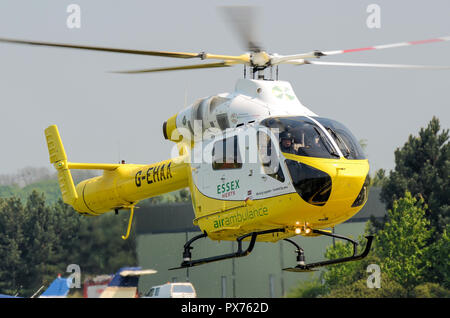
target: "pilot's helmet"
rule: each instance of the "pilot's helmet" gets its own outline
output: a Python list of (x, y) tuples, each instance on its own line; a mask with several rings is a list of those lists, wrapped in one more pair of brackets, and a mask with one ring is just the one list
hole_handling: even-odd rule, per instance
[(282, 131), (284, 132), (281, 132), (280, 137), (280, 141), (284, 140), (282, 139), (287, 139), (291, 141), (292, 142), (294, 141), (294, 137), (293, 136), (290, 132), (286, 131)]

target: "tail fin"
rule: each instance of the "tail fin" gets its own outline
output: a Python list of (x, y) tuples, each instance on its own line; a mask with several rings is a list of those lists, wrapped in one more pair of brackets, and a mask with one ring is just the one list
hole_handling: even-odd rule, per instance
[(64, 202), (68, 204), (73, 205), (78, 198), (71, 173), (68, 167), (66, 154), (56, 125), (52, 125), (45, 129), (45, 134), (49, 153), (50, 161), (54, 165), (57, 170), (59, 184), (63, 199)]

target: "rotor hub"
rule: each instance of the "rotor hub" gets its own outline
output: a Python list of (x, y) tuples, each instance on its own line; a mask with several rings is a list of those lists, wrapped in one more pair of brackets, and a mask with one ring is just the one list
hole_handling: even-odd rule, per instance
[(254, 67), (261, 67), (265, 68), (269, 66), (270, 64), (270, 59), (271, 61), (269, 54), (264, 51), (260, 51), (262, 52), (255, 52), (251, 53), (250, 58), (251, 66)]

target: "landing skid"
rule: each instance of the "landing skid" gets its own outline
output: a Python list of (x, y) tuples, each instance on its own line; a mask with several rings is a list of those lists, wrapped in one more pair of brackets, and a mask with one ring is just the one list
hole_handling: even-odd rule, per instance
[(367, 240), (366, 246), (364, 250), (361, 254), (357, 255), (357, 250), (358, 242), (346, 237), (339, 235), (319, 230), (313, 230), (313, 233), (320, 234), (348, 241), (353, 244), (353, 256), (336, 259), (318, 262), (307, 264), (305, 263), (304, 250), (297, 244), (293, 241), (288, 239), (284, 239), (298, 248), (296, 249), (297, 257), (297, 266), (288, 268), (284, 268), (283, 270), (293, 272), (305, 272), (316, 271), (318, 266), (319, 267), (353, 261), (361, 260), (367, 256), (370, 250), (373, 238), (373, 236), (366, 236)]
[[(237, 238), (238, 247), (236, 252), (193, 260), (191, 251), (193, 248), (191, 244), (200, 239), (207, 237), (207, 233), (205, 232), (190, 239), (184, 246), (183, 257), (183, 261), (179, 267), (170, 268), (169, 270), (183, 269), (200, 265), (217, 261), (241, 257), (249, 255), (253, 251), (258, 235), (281, 232), (285, 232), (285, 229), (280, 228), (264, 231), (249, 233)], [(357, 250), (358, 242), (344, 236), (339, 235), (319, 230), (313, 230), (313, 233), (324, 235), (348, 241), (353, 244), (353, 256), (306, 264), (305, 259), (304, 250), (295, 242), (289, 239), (283, 239), (296, 247), (297, 259), (296, 257), (297, 264), (295, 267), (285, 268), (282, 270), (293, 272), (308, 272), (317, 271), (319, 267), (347, 262), (360, 260), (366, 257), (370, 250), (373, 238), (373, 236), (367, 236), (367, 243), (364, 250), (361, 254), (357, 255)], [(250, 241), (247, 249), (243, 250), (242, 245), (242, 241), (250, 236)]]
[(286, 268), (282, 269), (285, 271), (292, 272), (314, 272), (319, 270), (317, 269), (304, 268), (297, 266), (296, 267)]
[[(192, 260), (192, 256), (191, 251), (194, 248), (190, 246), (193, 242), (201, 238), (208, 237), (206, 232), (194, 237), (190, 240), (184, 245), (183, 261), (179, 267), (171, 268), (168, 270), (182, 269), (222, 260), (234, 258), (241, 257), (249, 255), (252, 251), (255, 245), (257, 236), (260, 235), (279, 232), (285, 232), (285, 229), (274, 229), (265, 231), (249, 233), (238, 238), (237, 237), (238, 248), (236, 252), (232, 253), (215, 256), (196, 260)], [(251, 237), (249, 244), (246, 250), (242, 250), (242, 242), (246, 237)]]

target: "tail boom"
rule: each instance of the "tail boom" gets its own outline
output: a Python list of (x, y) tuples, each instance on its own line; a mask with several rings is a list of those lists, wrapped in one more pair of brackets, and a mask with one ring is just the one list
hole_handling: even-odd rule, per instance
[(75, 187), (80, 199), (74, 206), (77, 211), (97, 215), (116, 209), (125, 208), (135, 205), (139, 201), (151, 197), (178, 190), (188, 186), (187, 164), (181, 161), (182, 157), (159, 162), (151, 165), (144, 165), (122, 164), (117, 168), (111, 171), (105, 170), (102, 176), (97, 177), (85, 180), (81, 182)]
[[(50, 161), (55, 167), (57, 171), (59, 184), (64, 202), (73, 206), (75, 210), (83, 214), (99, 215), (112, 210), (132, 207), (140, 200), (181, 189), (188, 186), (189, 174), (189, 166), (186, 153), (179, 157), (148, 165), (126, 164), (69, 163), (56, 125), (52, 125), (45, 130), (45, 134), (49, 151)], [(95, 169), (104, 171), (103, 175), (82, 181), (75, 187), (70, 169)]]

